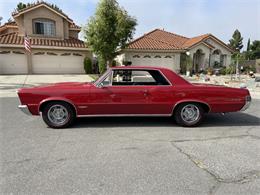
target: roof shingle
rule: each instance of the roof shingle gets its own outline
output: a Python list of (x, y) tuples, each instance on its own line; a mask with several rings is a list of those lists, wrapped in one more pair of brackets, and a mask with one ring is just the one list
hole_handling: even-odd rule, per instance
[(215, 47), (211, 45), (204, 40), (206, 40), (210, 37), (211, 37), (216, 40), (225, 47), (229, 50), (232, 51), (227, 45), (212, 35), (210, 34), (206, 34), (191, 38), (189, 38), (179, 35), (162, 30), (158, 29), (156, 29), (152, 31), (129, 43), (126, 48), (129, 49), (153, 50), (184, 50), (188, 49), (197, 44), (202, 42), (210, 48), (214, 48)]
[[(31, 37), (30, 40), (32, 46), (41, 46), (60, 47), (64, 47), (83, 48), (87, 48), (87, 47), (84, 42), (78, 39), (70, 37), (69, 39), (60, 40), (52, 39), (39, 38), (35, 37)], [(11, 33), (2, 35), (0, 37), (0, 44), (4, 44), (21, 45), (21, 47), (24, 43), (24, 37), (22, 36), (18, 36), (18, 34), (16, 31), (15, 33)]]

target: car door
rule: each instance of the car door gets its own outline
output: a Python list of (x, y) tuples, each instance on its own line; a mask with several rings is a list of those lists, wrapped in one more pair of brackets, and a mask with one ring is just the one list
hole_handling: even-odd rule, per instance
[(90, 91), (90, 105), (88, 108), (88, 114), (95, 115), (131, 115), (135, 116), (142, 115), (167, 115), (171, 114), (172, 110), (172, 99), (173, 93), (171, 93), (172, 87), (170, 84), (160, 72), (156, 70), (147, 70), (115, 69), (97, 86), (93, 87)]
[(98, 84), (90, 89), (90, 102), (87, 111), (86, 115), (142, 115), (147, 113), (147, 106), (148, 100), (146, 87), (142, 86), (135, 86), (131, 81), (131, 70), (114, 70), (109, 73), (106, 78)]

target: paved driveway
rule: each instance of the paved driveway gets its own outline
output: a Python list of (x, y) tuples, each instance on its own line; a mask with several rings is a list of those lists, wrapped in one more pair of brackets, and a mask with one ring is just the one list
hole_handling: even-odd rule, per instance
[(55, 130), (48, 128), (39, 117), (27, 117), (16, 108), (20, 101), (13, 95), (6, 97), (0, 97), (0, 114), (1, 120), (0, 143), (0, 161), (1, 165), (0, 174), (0, 194), (69, 194), (73, 193), (84, 194), (198, 194), (260, 194), (260, 100), (254, 100), (250, 109), (244, 113), (235, 113), (224, 116), (219, 114), (213, 115), (208, 115), (203, 125), (197, 128), (184, 128), (176, 126), (169, 118), (95, 118), (78, 120), (76, 125), (69, 129)]

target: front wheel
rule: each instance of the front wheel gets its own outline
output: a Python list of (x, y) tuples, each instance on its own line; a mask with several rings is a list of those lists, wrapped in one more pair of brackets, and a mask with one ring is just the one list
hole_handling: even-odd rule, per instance
[(204, 111), (202, 107), (198, 104), (194, 103), (184, 103), (186, 104), (182, 104), (177, 107), (175, 113), (174, 111), (174, 116), (175, 120), (177, 123), (178, 124), (185, 127), (191, 127), (198, 126), (202, 121), (204, 115)]
[(76, 117), (73, 108), (68, 103), (64, 102), (49, 102), (44, 108), (42, 113), (42, 117), (44, 121), (49, 127), (54, 128), (65, 128), (71, 125), (74, 121)]

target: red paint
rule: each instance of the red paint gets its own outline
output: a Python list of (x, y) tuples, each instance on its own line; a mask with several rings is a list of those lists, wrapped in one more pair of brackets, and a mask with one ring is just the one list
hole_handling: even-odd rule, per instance
[(139, 114), (150, 115), (155, 114), (170, 115), (177, 104), (184, 102), (197, 102), (207, 104), (210, 108), (210, 112), (235, 112), (240, 110), (245, 104), (245, 97), (250, 95), (248, 89), (227, 88), (229, 87), (200, 84), (192, 84), (182, 78), (169, 69), (154, 67), (132, 67), (118, 67), (111, 69), (120, 69), (159, 70), (168, 80), (173, 85), (165, 86), (111, 86), (100, 88), (91, 83), (80, 83), (76, 82), (64, 83), (60, 83), (44, 86), (29, 88), (24, 88), (19, 90), (18, 94), (22, 105), (27, 105), (33, 115), (39, 115), (39, 109), (42, 103), (55, 100), (60, 101), (65, 101), (73, 105), (76, 109), (77, 115), (107, 115), (120, 114), (124, 115)]

